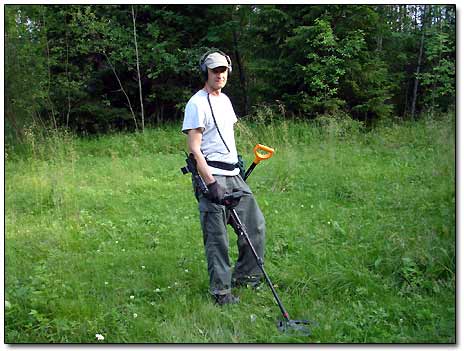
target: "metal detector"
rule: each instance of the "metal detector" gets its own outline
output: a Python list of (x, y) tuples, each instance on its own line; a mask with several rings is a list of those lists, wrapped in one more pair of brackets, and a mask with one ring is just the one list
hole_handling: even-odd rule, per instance
[[(264, 277), (279, 307), (284, 319), (277, 322), (278, 330), (284, 333), (292, 333), (307, 336), (311, 335), (311, 329), (307, 326), (312, 323), (308, 320), (294, 320), (290, 318), (289, 314), (286, 310), (275, 289), (270, 278), (264, 268), (264, 264), (262, 259), (257, 253), (247, 233), (246, 229), (242, 223), (235, 209), (244, 193), (241, 190), (225, 195), (222, 204), (229, 210), (230, 216), (229, 222), (238, 236), (243, 237), (249, 246)], [(204, 181), (199, 174), (196, 168), (196, 161), (192, 153), (186, 158), (187, 166), (181, 168), (182, 174), (192, 173), (194, 181), (204, 195), (208, 195), (208, 189)], [(253, 163), (247, 171), (244, 180), (248, 177), (259, 162), (272, 157), (274, 150), (259, 144), (255, 146), (254, 151), (256, 157)], [(265, 154), (259, 153), (260, 150), (268, 153)]]

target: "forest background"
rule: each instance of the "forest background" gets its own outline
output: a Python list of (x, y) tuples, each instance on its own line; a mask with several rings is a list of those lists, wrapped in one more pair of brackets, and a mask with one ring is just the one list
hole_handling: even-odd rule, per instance
[(81, 134), (105, 133), (116, 130), (143, 131), (145, 127), (181, 120), (186, 101), (202, 84), (198, 67), (199, 58), (209, 48), (217, 48), (229, 54), (233, 62), (233, 72), (226, 90), (239, 116), (250, 119), (263, 107), (282, 118), (309, 120), (323, 116), (346, 117), (362, 121), (369, 127), (382, 120), (417, 120), (423, 112), (431, 113), (455, 111), (456, 5), (192, 5), (160, 5), (5, 5), (5, 130), (6, 144), (24, 140), (25, 130), (33, 125), (40, 128), (65, 128)]

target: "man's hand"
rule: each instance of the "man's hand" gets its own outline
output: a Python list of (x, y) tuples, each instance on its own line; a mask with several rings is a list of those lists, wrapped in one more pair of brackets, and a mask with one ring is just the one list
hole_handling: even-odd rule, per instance
[(223, 201), (225, 193), (225, 189), (216, 181), (214, 181), (214, 182), (207, 185), (208, 189), (208, 193), (207, 198), (211, 201), (217, 204), (221, 205)]

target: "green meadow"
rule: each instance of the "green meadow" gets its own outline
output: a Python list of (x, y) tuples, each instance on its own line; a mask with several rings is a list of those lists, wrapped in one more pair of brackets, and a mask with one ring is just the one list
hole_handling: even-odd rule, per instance
[[(28, 129), (24, 145), (6, 145), (5, 176), (5, 343), (456, 343), (456, 235), (455, 116), (443, 116), (436, 119), (425, 118), (418, 122), (386, 123), (370, 130), (351, 120), (322, 118), (314, 122), (285, 121), (265, 119), (241, 122), (236, 130), (238, 148), (249, 165), (253, 161), (252, 147), (259, 142), (277, 150), (272, 158), (258, 165), (248, 181), (265, 215), (267, 227), (265, 267), (292, 319), (314, 320), (311, 336), (281, 334), (276, 327), (280, 312), (268, 287), (235, 289), (241, 304), (221, 308), (214, 304), (208, 292), (208, 279), (196, 201), (193, 195), (190, 177), (179, 172), (185, 161), (186, 142), (178, 124), (150, 129), (138, 134), (117, 133), (98, 137), (78, 137), (65, 132), (42, 134)], [(231, 259), (237, 257), (236, 236), (230, 227)]]

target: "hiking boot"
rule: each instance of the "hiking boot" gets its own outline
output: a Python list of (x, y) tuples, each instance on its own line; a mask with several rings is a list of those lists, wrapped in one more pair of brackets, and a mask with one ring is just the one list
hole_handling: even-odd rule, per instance
[(235, 296), (230, 293), (226, 293), (228, 294), (218, 295), (214, 295), (215, 299), (215, 303), (216, 303), (221, 306), (228, 304), (235, 304), (239, 303), (239, 298)]

